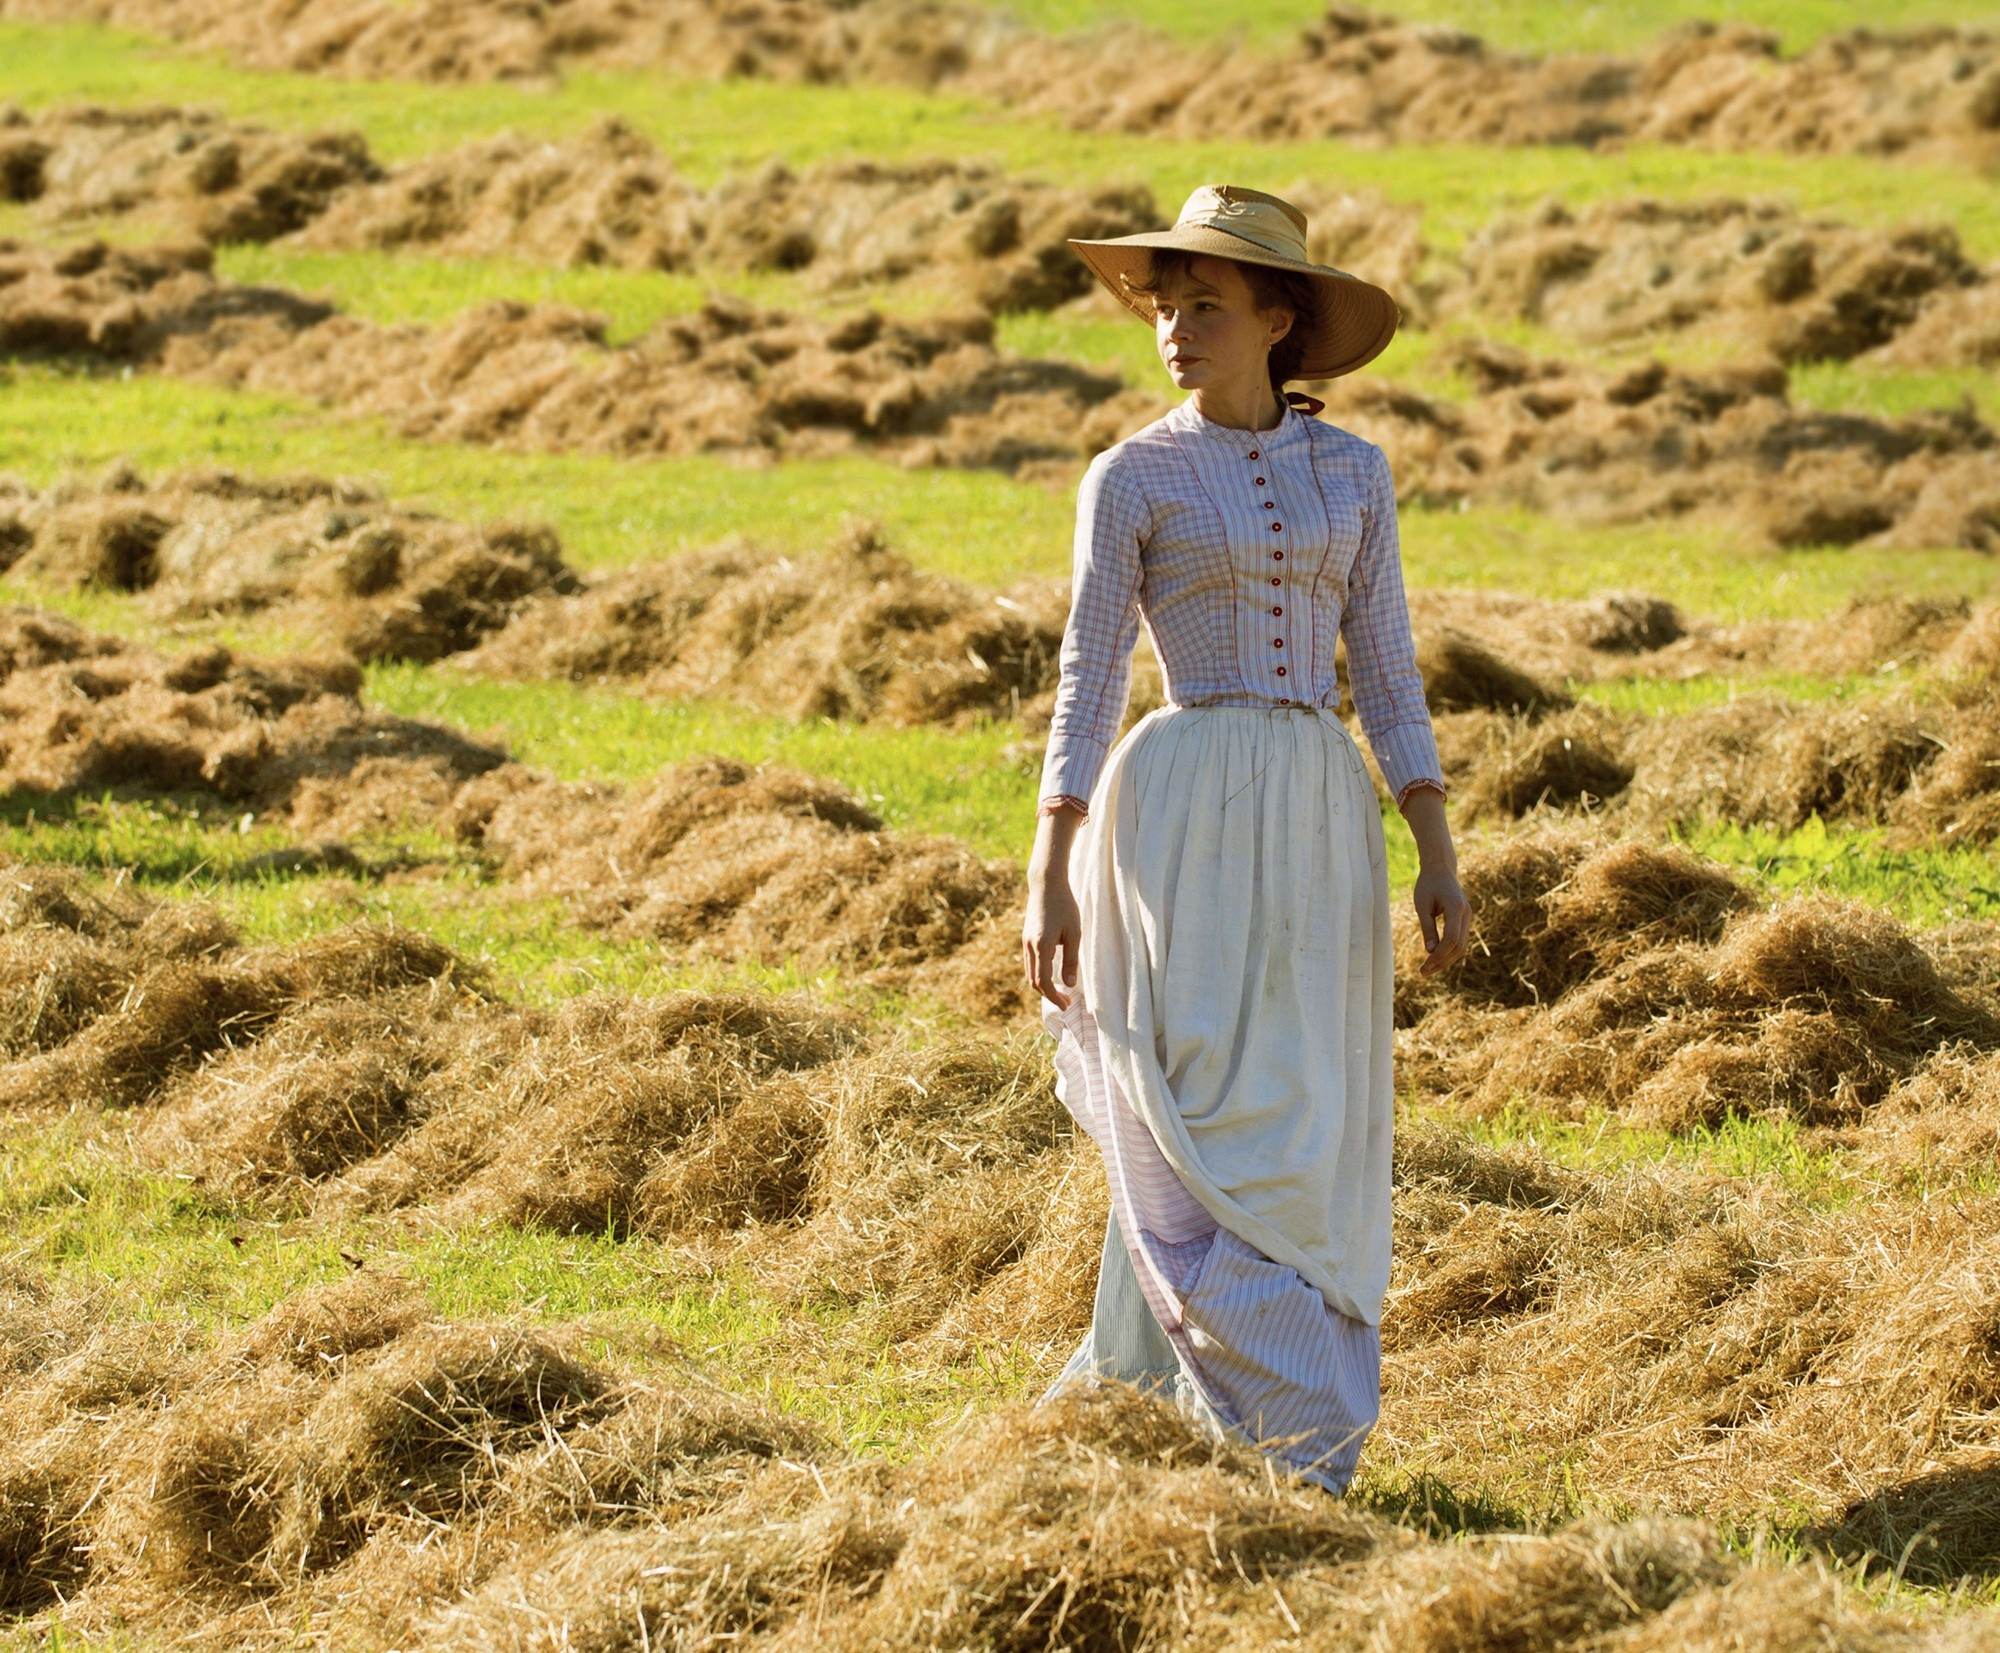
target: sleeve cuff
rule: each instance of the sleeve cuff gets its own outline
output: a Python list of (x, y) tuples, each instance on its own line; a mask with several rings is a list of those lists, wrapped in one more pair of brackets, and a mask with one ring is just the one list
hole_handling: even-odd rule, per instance
[(1411, 788), (1420, 781), (1430, 783), (1443, 795), (1446, 790), (1433, 731), (1428, 719), (1397, 724), (1370, 736), (1370, 744), (1388, 789), (1400, 804)]
[(1085, 735), (1059, 731), (1051, 735), (1044, 757), (1038, 796), (1045, 800), (1061, 797), (1088, 800), (1109, 749)]
[(1074, 809), (1080, 820), (1088, 820), (1088, 800), (1068, 794), (1057, 794), (1044, 798), (1040, 801), (1038, 813), (1042, 815), (1053, 814), (1066, 807)]

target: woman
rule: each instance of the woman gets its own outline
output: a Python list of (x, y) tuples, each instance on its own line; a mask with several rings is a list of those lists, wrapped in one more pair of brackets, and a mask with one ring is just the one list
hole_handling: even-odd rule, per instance
[[(1112, 1196), (1092, 1327), (1044, 1398), (1094, 1374), (1164, 1388), (1217, 1433), (1253, 1441), (1333, 1493), (1344, 1492), (1379, 1408), (1379, 1316), (1389, 1268), (1392, 1093), (1392, 955), (1382, 822), (1360, 750), (1337, 717), (1335, 635), (1346, 639), (1355, 704), (1376, 760), (1421, 853), (1413, 894), (1433, 974), (1462, 957), (1470, 916), (1445, 818), (1443, 778), (1409, 631), (1391, 479), (1382, 450), (1314, 416), (1323, 404), (1282, 388), (1289, 377), (1329, 378), (1365, 365), (1389, 342), (1399, 313), (1383, 290), (1305, 258), (1305, 216), (1275, 196), (1225, 185), (1193, 192), (1172, 229), (1069, 244), (1132, 312), (1153, 322), (1160, 358), (1186, 401), (1094, 458), (1079, 487), (1071, 603), (1042, 785), (1022, 951), (1055, 1047), (1058, 1095), (1103, 1150)], [(1131, 652), (1143, 617), (1162, 664), (1167, 701), (1110, 746), (1129, 699)]]

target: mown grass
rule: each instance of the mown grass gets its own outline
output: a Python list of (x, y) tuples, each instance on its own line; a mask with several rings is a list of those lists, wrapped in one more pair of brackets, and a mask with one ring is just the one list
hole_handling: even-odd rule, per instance
[[(357, 477), (402, 502), (474, 519), (533, 518), (555, 526), (571, 562), (587, 571), (631, 566), (739, 535), (774, 549), (805, 555), (825, 548), (848, 517), (873, 518), (912, 564), (990, 587), (1070, 571), (1074, 490), (1019, 482), (995, 472), (900, 466), (863, 456), (756, 465), (717, 455), (630, 459), (574, 454), (511, 453), (477, 445), (398, 439), (381, 420), (334, 418), (307, 402), (144, 375), (39, 364), (0, 365), (0, 469), (40, 487), (75, 469), (90, 474), (121, 458), (148, 476), (181, 466), (224, 466), (262, 475), (289, 473)], [(1409, 503), (1401, 514), (1403, 560), (1409, 585), (1489, 587), (1554, 598), (1590, 597), (1615, 586), (1642, 589), (1717, 620), (1827, 615), (1859, 593), (1985, 597), (2000, 589), (2000, 560), (1969, 551), (1761, 550), (1735, 525), (1718, 521), (1589, 526), (1510, 507), (1429, 508)], [(22, 600), (21, 588), (0, 582), (0, 595)]]
[[(1549, 54), (1639, 51), (1667, 30), (1693, 20), (1745, 24), (1776, 33), (1788, 53), (1797, 52), (1826, 35), (1862, 24), (1884, 32), (1942, 22), (1990, 26), (1992, 9), (1981, 0), (1890, 0), (1868, 7), (1865, 20), (1847, 0), (1628, 0), (1624, 3), (1554, 7), (1532, 0), (1398, 0), (1379, 9), (1394, 17), (1470, 31), (1498, 46)], [(1241, 0), (1185, 0), (1171, 8), (1148, 4), (1143, 0), (1009, 0), (996, 8), (1048, 33), (1081, 31), (1112, 19), (1132, 19), (1178, 38), (1217, 41), (1235, 36), (1274, 49), (1324, 17), (1325, 0), (1260, 0), (1254, 7)]]
[(286, 1297), (360, 1267), (403, 1274), (420, 1284), (433, 1311), (446, 1318), (515, 1317), (583, 1326), (587, 1353), (627, 1371), (645, 1372), (688, 1357), (729, 1388), (826, 1428), (851, 1451), (899, 1459), (916, 1451), (951, 1416), (1021, 1393), (1053, 1352), (1017, 1344), (985, 1343), (959, 1366), (924, 1366), (867, 1330), (869, 1303), (788, 1308), (766, 1295), (744, 1269), (702, 1264), (668, 1241), (570, 1234), (491, 1223), (452, 1229), (391, 1219), (314, 1220), (271, 1214), (209, 1197), (182, 1177), (140, 1169), (124, 1143), (124, 1121), (83, 1106), (65, 1120), (21, 1120), (0, 1127), (0, 1218), (8, 1229), (10, 1262), (35, 1269), (58, 1288), (95, 1293), (101, 1319), (222, 1333), (254, 1320)]
[(1428, 238), (1449, 250), (1495, 215), (1556, 195), (1574, 205), (1612, 196), (1754, 194), (1868, 223), (1940, 220), (1952, 224), (1978, 257), (2000, 256), (2000, 198), (1971, 171), (1859, 158), (1712, 153), (1655, 145), (1602, 153), (1573, 149), (1432, 145), (1371, 148), (1334, 142), (1161, 141), (1146, 134), (1081, 134), (958, 96), (883, 85), (818, 86), (751, 80), (697, 81), (655, 72), (576, 71), (551, 89), (506, 84), (417, 86), (247, 71), (132, 34), (88, 25), (0, 23), (0, 55), (10, 63), (9, 94), (28, 108), (85, 99), (112, 104), (199, 103), (286, 128), (341, 126), (359, 129), (385, 162), (430, 153), (510, 128), (556, 137), (574, 134), (612, 114), (649, 136), (678, 168), (699, 184), (777, 158), (794, 167), (859, 153), (881, 162), (947, 156), (1080, 185), (1124, 178), (1148, 185), (1163, 205), (1177, 204), (1197, 184), (1225, 176), (1277, 191), (1335, 180), (1423, 207)]

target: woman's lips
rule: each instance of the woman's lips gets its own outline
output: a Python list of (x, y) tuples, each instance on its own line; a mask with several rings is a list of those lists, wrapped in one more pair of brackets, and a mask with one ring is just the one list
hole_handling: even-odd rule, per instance
[(1173, 365), (1182, 366), (1189, 365), (1202, 359), (1198, 357), (1178, 356), (1173, 359)]

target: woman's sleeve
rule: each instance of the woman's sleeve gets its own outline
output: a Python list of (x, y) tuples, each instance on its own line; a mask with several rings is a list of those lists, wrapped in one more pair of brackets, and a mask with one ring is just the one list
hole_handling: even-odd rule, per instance
[(1422, 679), (1417, 667), (1402, 573), (1397, 506), (1387, 457), (1379, 447), (1372, 447), (1361, 540), (1341, 622), (1356, 709), (1385, 782), (1400, 807), (1411, 791), (1424, 784), (1446, 792)]
[(1138, 603), (1142, 570), (1141, 552), (1150, 524), (1150, 509), (1128, 474), (1115, 463), (1115, 449), (1103, 450), (1092, 460), (1078, 487), (1070, 605), (1059, 655), (1059, 676), (1039, 792), (1042, 813), (1066, 803), (1085, 816), (1092, 790), (1129, 699), (1132, 659), (1139, 624)]

